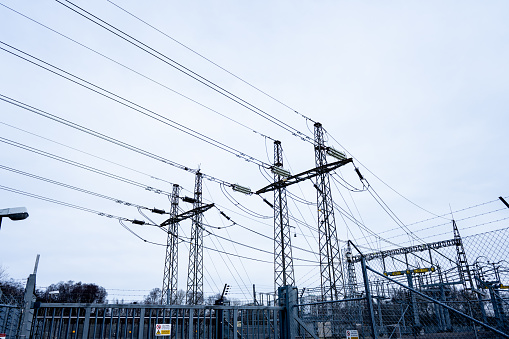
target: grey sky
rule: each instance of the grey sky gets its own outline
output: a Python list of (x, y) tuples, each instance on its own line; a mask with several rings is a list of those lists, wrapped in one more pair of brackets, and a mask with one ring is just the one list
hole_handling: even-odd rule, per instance
[[(396, 1), (375, 2), (321, 1), (238, 2), (124, 1), (120, 5), (311, 119), (321, 122), (330, 135), (329, 144), (358, 158), (357, 164), (375, 190), (406, 225), (435, 216), (407, 202), (375, 178), (366, 167), (409, 200), (438, 215), (465, 208), (507, 196), (508, 152), (505, 146), (508, 122), (509, 58), (508, 3), (501, 1), (482, 2)], [(286, 167), (296, 174), (314, 166), (313, 146), (234, 103), (92, 23), (55, 1), (0, 1), (0, 40), (266, 163), (272, 163), (273, 143), (251, 130), (282, 141)], [(31, 272), (37, 252), (41, 254), (38, 282), (39, 287), (63, 280), (94, 282), (108, 288), (109, 298), (139, 299), (143, 291), (162, 286), (164, 248), (143, 243), (114, 220), (1, 190), (0, 208), (26, 206), (31, 218), (21, 222), (4, 221), (0, 233), (0, 262), (14, 279), (23, 279)], [(257, 166), (149, 118), (0, 50), (0, 93), (107, 135), (231, 183), (238, 183), (255, 190), (268, 184)], [(194, 175), (109, 144), (1, 101), (0, 136), (170, 192), (172, 182), (184, 187), (183, 195), (192, 195)], [(80, 6), (311, 137), (312, 123), (233, 77), (105, 1), (75, 1)], [(79, 169), (2, 143), (2, 165), (148, 207), (170, 209), (167, 197)], [(216, 294), (224, 283), (231, 284), (236, 298), (248, 298), (251, 283), (268, 292), (273, 285), (273, 265), (228, 257), (205, 251), (205, 292)], [(143, 219), (136, 209), (0, 170), (1, 185), (130, 219)], [(367, 192), (353, 193), (333, 184), (334, 201), (361, 218), (369, 229), (402, 246), (411, 242)], [(455, 214), (457, 219), (502, 209), (457, 223), (465, 236), (507, 226), (508, 211), (498, 201)], [(204, 182), (204, 197), (214, 202), (236, 222), (271, 237), (272, 219), (251, 219), (227, 199), (216, 182)], [(5, 5), (249, 127), (244, 128), (16, 14)], [(272, 241), (236, 226), (221, 230), (208, 228), (214, 234), (272, 252)], [(438, 218), (408, 227), (414, 230), (433, 227), (415, 234), (427, 241), (452, 238), (451, 225), (445, 218)], [(389, 245), (372, 239), (367, 243), (358, 227), (337, 216), (338, 234), (342, 240), (350, 239), (373, 249)], [(240, 255), (271, 261), (273, 256), (208, 236), (204, 245)], [(271, 210), (259, 197), (241, 195), (225, 189), (243, 205), (264, 216), (271, 216)], [(316, 233), (303, 226), (295, 229), (294, 245), (317, 251)], [(315, 207), (289, 201), (291, 215), (312, 225), (316, 224)], [(296, 266), (298, 287), (319, 285), (316, 267)], [(128, 224), (137, 234), (151, 241), (165, 243), (165, 234), (157, 229)], [(309, 181), (289, 191), (312, 202), (317, 198)], [(187, 248), (181, 243), (179, 287), (186, 288)], [(206, 213), (206, 223), (217, 226), (228, 225), (216, 209)], [(354, 187), (362, 187), (350, 164), (340, 171)], [(30, 132), (111, 161), (110, 163), (19, 130)], [(295, 250), (294, 257), (316, 261), (315, 255)], [(190, 222), (182, 222), (182, 230), (189, 236)], [(111, 162), (148, 174), (144, 175)], [(160, 223), (163, 217), (150, 215)]]

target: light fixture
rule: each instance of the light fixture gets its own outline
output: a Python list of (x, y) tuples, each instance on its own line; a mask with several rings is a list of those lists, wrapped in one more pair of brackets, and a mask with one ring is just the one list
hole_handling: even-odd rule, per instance
[(281, 167), (275, 166), (271, 166), (271, 170), (273, 173), (283, 177), (288, 177), (292, 174), (289, 171)]
[(232, 189), (235, 191), (249, 195), (253, 193), (252, 192), (250, 188), (242, 186), (237, 184), (233, 184)]
[(331, 147), (327, 147), (326, 149), (326, 153), (331, 156), (339, 160), (346, 160), (347, 158), (345, 154), (339, 151), (338, 151)]
[(0, 209), (0, 228), (1, 226), (1, 222), (3, 217), (7, 217), (14, 221), (27, 219), (29, 215), (26, 208), (24, 207), (15, 207), (17, 208), (12, 208)]

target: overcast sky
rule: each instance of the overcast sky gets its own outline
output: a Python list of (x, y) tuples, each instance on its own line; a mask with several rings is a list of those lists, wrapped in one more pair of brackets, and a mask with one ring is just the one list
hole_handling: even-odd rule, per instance
[[(87, 11), (305, 135), (313, 137), (313, 121), (324, 124), (327, 144), (352, 156), (374, 191), (351, 192), (339, 184), (363, 189), (351, 163), (335, 173), (331, 182), (333, 200), (367, 227), (363, 230), (336, 213), (339, 240), (352, 240), (368, 251), (453, 238), (450, 211), (466, 210), (454, 213), (463, 236), (508, 227), (509, 213), (497, 198), (508, 195), (509, 153), (506, 145), (509, 122), (509, 27), (507, 23), (509, 4), (504, 1), (380, 1), (250, 1), (74, 1)], [(280, 140), (285, 154), (284, 167), (296, 174), (315, 167), (313, 145), (229, 99), (55, 1), (28, 1), (0, 0), (0, 94), (193, 169), (229, 183), (236, 183), (256, 190), (268, 184), (271, 174), (256, 163), (273, 164), (273, 140)], [(13, 146), (12, 141), (168, 192), (175, 182), (184, 188), (180, 195), (193, 196), (194, 174), (122, 148), (6, 102), (0, 101), (1, 186), (120, 217), (147, 220), (134, 208), (12, 172), (21, 171), (142, 206), (170, 210), (169, 197)], [(108, 289), (109, 298), (140, 299), (151, 289), (162, 285), (165, 247), (143, 242), (113, 219), (1, 189), (0, 208), (26, 206), (31, 216), (24, 221), (3, 220), (0, 236), (0, 263), (13, 279), (24, 279), (32, 272), (36, 254), (41, 254), (38, 276), (38, 287), (69, 280), (96, 283)], [(202, 194), (239, 225), (221, 229), (206, 226), (206, 247), (264, 261), (258, 262), (205, 250), (205, 294), (219, 293), (225, 283), (232, 285), (233, 298), (248, 299), (253, 283), (259, 291), (270, 292), (273, 287), (273, 230), (272, 209), (256, 196), (247, 196), (205, 179)], [(14, 55), (24, 52), (256, 159), (250, 162), (126, 107)], [(292, 243), (297, 246), (317, 253), (316, 194), (310, 181), (289, 188), (289, 209), (292, 216)], [(298, 287), (318, 287), (317, 255), (294, 249), (295, 268)], [(141, 238), (164, 245), (167, 235), (156, 228), (125, 223)], [(179, 244), (179, 288), (186, 289), (188, 249), (187, 243)], [(375, 191), (403, 223), (416, 234), (412, 239), (373, 199)], [(206, 212), (204, 222), (217, 228), (230, 225), (215, 208)], [(181, 223), (181, 236), (190, 236), (190, 220)], [(166, 218), (148, 212), (147, 216), (159, 224)], [(221, 239), (215, 235), (266, 251), (258, 251)], [(119, 8), (114, 3), (153, 26), (158, 31)], [(183, 211), (193, 206), (180, 203)], [(376, 239), (369, 231), (387, 240)]]

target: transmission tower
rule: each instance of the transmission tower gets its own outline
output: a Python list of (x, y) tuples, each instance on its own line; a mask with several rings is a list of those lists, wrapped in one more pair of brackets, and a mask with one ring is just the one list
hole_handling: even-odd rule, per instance
[(355, 265), (352, 260), (352, 251), (351, 247), (350, 242), (348, 242), (345, 254), (346, 260), (347, 281), (346, 285), (345, 298), (355, 298), (358, 296), (357, 287), (357, 283), (355, 269)]
[(161, 304), (175, 304), (176, 299), (178, 276), (178, 231), (179, 223), (176, 218), (178, 213), (179, 192), (180, 186), (174, 183), (171, 202), (170, 217), (171, 222), (167, 225), (167, 241), (165, 262), (163, 278), (162, 297)]
[[(332, 197), (330, 187), (329, 175), (327, 171), (320, 171), (316, 178), (316, 182), (315, 187), (317, 191), (318, 223), (320, 260), (321, 286), (322, 300), (337, 300), (341, 291), (344, 291), (343, 285), (344, 283), (339, 245), (338, 241), (334, 216)], [(327, 148), (325, 146), (323, 136), (323, 129), (320, 123), (314, 123), (315, 151), (315, 160), (316, 168), (321, 168), (327, 164), (326, 155)]]
[[(199, 211), (193, 214), (192, 220), (191, 239), (189, 256), (188, 277), (187, 284), (186, 301), (188, 305), (195, 305), (202, 304), (203, 300), (203, 237), (202, 212)], [(197, 171), (195, 179), (195, 188), (194, 195), (193, 210), (200, 209), (202, 202), (202, 174)]]
[(276, 186), (274, 190), (274, 270), (275, 292), (280, 287), (288, 285), (294, 285), (295, 282), (293, 264), (293, 259), (291, 245), (291, 236), (288, 213), (286, 187), (278, 184), (284, 181), (291, 173), (283, 169), (283, 161), (281, 141), (274, 141), (274, 165), (272, 169)]
[(453, 218), (453, 226), (454, 238), (456, 241), (457, 263), (461, 283), (463, 284), (465, 290), (468, 291), (473, 292), (474, 288), (471, 273), (469, 268), (465, 251), (463, 246), (462, 239), (456, 224), (455, 220)]

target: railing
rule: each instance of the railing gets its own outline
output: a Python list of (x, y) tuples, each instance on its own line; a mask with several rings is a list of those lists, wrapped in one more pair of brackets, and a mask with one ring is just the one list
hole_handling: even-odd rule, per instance
[(7, 339), (10, 338), (14, 338), (17, 336), (20, 320), (21, 313), (21, 309), (19, 306), (7, 305), (0, 305), (0, 333), (5, 334)]
[[(191, 306), (127, 305), (97, 304), (64, 304), (44, 303), (36, 305), (31, 331), (31, 338), (36, 339), (125, 339), (164, 339), (196, 339), (200, 338), (213, 339), (280, 339), (280, 320), (283, 307), (247, 306)], [(156, 333), (156, 324), (166, 324), (170, 332), (164, 336)]]

